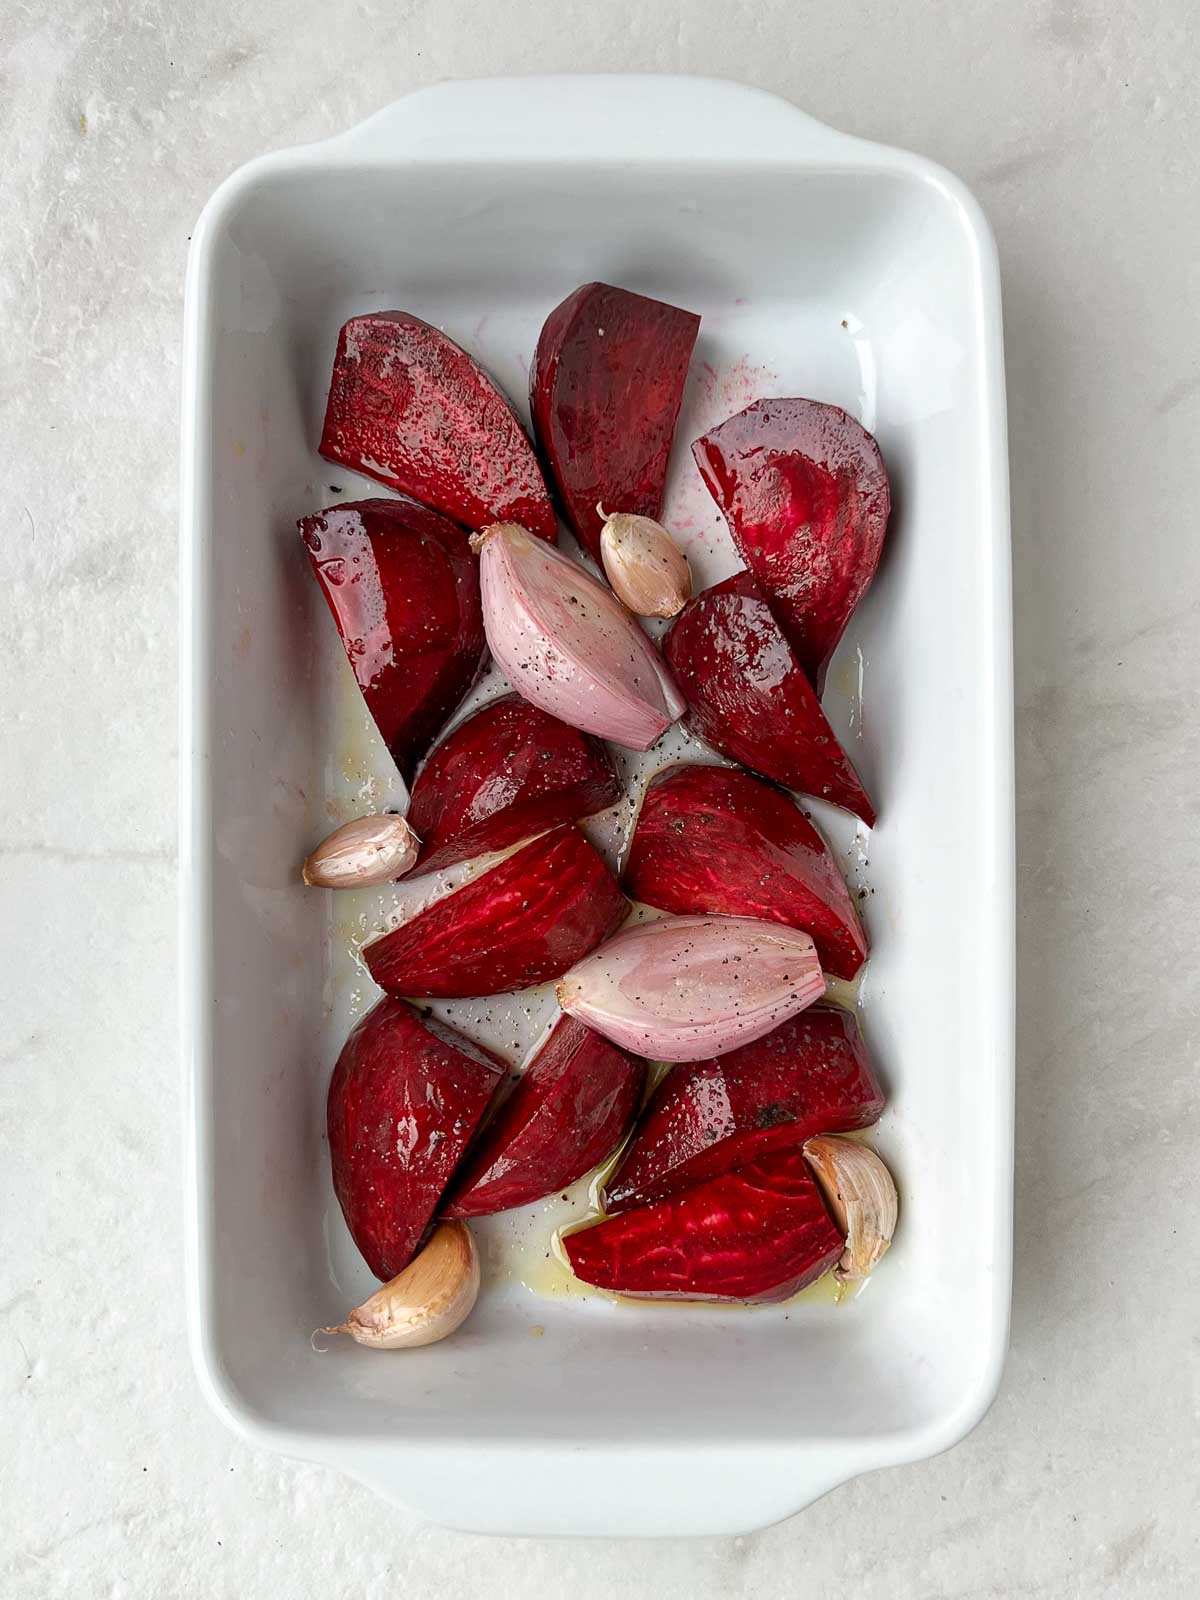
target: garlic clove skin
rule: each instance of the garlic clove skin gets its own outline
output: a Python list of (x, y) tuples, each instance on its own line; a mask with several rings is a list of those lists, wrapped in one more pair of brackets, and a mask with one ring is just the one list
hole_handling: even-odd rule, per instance
[(353, 889), (396, 880), (412, 869), (419, 855), (420, 841), (403, 816), (382, 814), (356, 819), (341, 826), (326, 838), (305, 860), (302, 870), (303, 881), (310, 886), (335, 889)]
[(898, 1217), (898, 1195), (892, 1176), (879, 1156), (867, 1146), (843, 1137), (828, 1135), (810, 1139), (802, 1147), (831, 1214), (846, 1239), (846, 1247), (834, 1273), (840, 1281), (860, 1280), (870, 1273), (890, 1247)]
[(597, 512), (606, 519), (599, 538), (602, 565), (614, 593), (631, 610), (641, 616), (667, 618), (675, 616), (692, 596), (692, 577), (687, 559), (664, 527), (652, 518), (630, 513), (605, 514), (599, 505)]
[(570, 969), (556, 986), (559, 1006), (619, 1046), (645, 1058), (662, 1061), (693, 1061), (721, 1055), (764, 1035), (824, 995), (825, 983), (810, 935), (785, 925), (752, 918), (690, 915), (643, 923), (617, 934)]
[(363, 1346), (374, 1349), (416, 1348), (436, 1342), (452, 1334), (465, 1320), (475, 1304), (480, 1284), (480, 1262), (473, 1237), (463, 1222), (451, 1221), (438, 1224), (426, 1245), (400, 1273), (351, 1312), (343, 1324), (318, 1330), (328, 1334), (346, 1333)]
[(572, 726), (635, 750), (647, 750), (685, 710), (685, 703), (656, 647), (611, 590), (564, 554), (515, 524), (494, 524), (474, 536), (471, 543), (479, 553), (483, 616), (489, 647), (513, 688), (526, 699)]

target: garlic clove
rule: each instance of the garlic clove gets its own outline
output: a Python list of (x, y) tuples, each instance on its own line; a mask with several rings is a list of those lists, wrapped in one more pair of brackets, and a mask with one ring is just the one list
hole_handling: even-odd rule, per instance
[(692, 581), (688, 560), (664, 527), (652, 518), (629, 513), (614, 513), (607, 516), (600, 505), (596, 511), (605, 519), (600, 538), (601, 559), (605, 573), (615, 594), (631, 610), (641, 616), (669, 618), (677, 615), (692, 594)]
[(341, 826), (326, 838), (305, 860), (302, 871), (304, 882), (310, 886), (337, 889), (359, 888), (395, 880), (407, 873), (416, 862), (421, 843), (404, 817), (390, 813), (356, 819)]
[(760, 1037), (823, 996), (826, 988), (811, 936), (785, 925), (745, 917), (681, 916), (644, 923), (621, 932), (572, 967), (556, 986), (559, 1006), (621, 1047), (650, 1060), (691, 1061), (718, 1056)]
[(515, 524), (493, 524), (471, 539), (479, 553), (482, 605), (489, 648), (515, 690), (532, 703), (572, 726), (636, 750), (648, 749), (684, 711), (686, 705), (657, 649), (612, 591), (564, 554)]
[(877, 1154), (867, 1146), (850, 1139), (828, 1135), (809, 1139), (802, 1148), (833, 1217), (847, 1241), (834, 1275), (841, 1281), (863, 1279), (874, 1269), (891, 1244), (898, 1217), (898, 1195), (890, 1172)]
[(318, 1330), (328, 1334), (347, 1333), (362, 1345), (375, 1349), (412, 1348), (434, 1343), (453, 1333), (464, 1321), (475, 1304), (480, 1284), (480, 1262), (472, 1234), (462, 1222), (451, 1221), (438, 1224), (425, 1246), (401, 1272), (350, 1313), (343, 1324)]

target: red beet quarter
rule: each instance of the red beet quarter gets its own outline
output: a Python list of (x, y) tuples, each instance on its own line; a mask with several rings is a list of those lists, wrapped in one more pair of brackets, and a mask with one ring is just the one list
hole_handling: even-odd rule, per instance
[(783, 1148), (799, 1149), (805, 1140), (819, 1133), (844, 1132), (873, 1124), (883, 1112), (884, 1097), (852, 1017), (834, 1008), (821, 1006), (808, 1009), (762, 1038), (714, 1060), (673, 1067), (651, 1099), (628, 1148), (606, 1186), (605, 1203), (608, 1212), (618, 1212), (679, 1191)]
[(687, 725), (717, 750), (790, 789), (830, 801), (873, 825), (876, 812), (852, 765), (829, 726), (816, 695), (750, 574), (744, 571), (702, 592), (684, 608), (666, 636), (663, 647), (677, 684), (688, 703)]
[(616, 930), (629, 906), (601, 857), (575, 827), (565, 827), (536, 838), (460, 888), (427, 906), (399, 927), (366, 945), (361, 953), (373, 979), (389, 993), (418, 998), (459, 998), (517, 991), (560, 976)]
[(645, 1065), (572, 1018), (562, 1017), (461, 1165), (442, 1215), (453, 1218), (481, 1216), (532, 1203), (576, 1181), (609, 1156), (621, 1141), (639, 1104), (644, 1086)]
[(800, 1149), (778, 1152), (688, 1190), (566, 1236), (563, 1243), (575, 1274), (585, 1281), (608, 1290), (639, 1297), (706, 1300), (777, 1301), (790, 1297), (832, 1267), (841, 1255), (844, 1239), (830, 1218)]
[(385, 1282), (403, 1269), (415, 1253), (456, 1165), (487, 1106), (506, 1076), (504, 1065), (445, 1026), (422, 1018), (406, 1003), (390, 998), (380, 1001), (354, 1029), (341, 1052), (328, 1089), (327, 1120), (334, 1187), (348, 1227), (371, 1271)]
[(587, 551), (598, 561), (602, 520), (595, 508), (659, 517), (670, 452), (700, 317), (684, 310), (601, 282), (582, 285), (550, 314), (540, 336), (531, 373), (531, 410), (536, 437), (554, 478), (566, 517)]
[(344, 325), (339, 337), (320, 449), (325, 457), (414, 497), (474, 530), (496, 521), (514, 521), (552, 542), (558, 537), (556, 519), (533, 448), (506, 398), (478, 364), (444, 333), (408, 313), (391, 311), (355, 317)]
[(659, 772), (648, 785), (631, 844), (624, 879), (630, 898), (678, 914), (701, 913), (752, 917), (784, 923), (811, 933), (824, 971), (852, 979), (867, 955), (867, 940), (842, 875), (819, 833), (789, 797), (743, 771), (689, 763)]
[(807, 399), (763, 399), (727, 420), (695, 443), (692, 451), (703, 477), (726, 518), (735, 541), (811, 683), (820, 695), (825, 670), (852, 612), (871, 581), (879, 559), (890, 511), (890, 488), (877, 443), (856, 420), (840, 408)]
[(477, 564), (463, 530), (443, 516), (405, 499), (378, 499), (340, 505), (302, 520), (299, 525), (317, 579), (334, 617), (364, 699), (403, 777), (409, 782), (416, 763), (475, 680), (486, 653)]
[(539, 832), (592, 815), (614, 804), (622, 790), (603, 742), (571, 727), (512, 693), (486, 705), (455, 728), (433, 751), (413, 787), (407, 819), (423, 843), (415, 872), (428, 872), (502, 848)]

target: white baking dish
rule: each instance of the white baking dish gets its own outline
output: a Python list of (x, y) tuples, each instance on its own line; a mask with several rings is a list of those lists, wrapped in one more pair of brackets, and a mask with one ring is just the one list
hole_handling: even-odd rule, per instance
[[(251, 1440), (336, 1466), (444, 1523), (509, 1533), (724, 1533), (769, 1524), (861, 1471), (927, 1456), (961, 1439), (991, 1402), (1004, 1358), (1010, 1285), (1013, 1058), (1013, 868), (1009, 543), (999, 288), (994, 246), (977, 205), (955, 179), (920, 158), (836, 134), (769, 95), (723, 82), (656, 78), (554, 78), (442, 85), (404, 100), (340, 138), (251, 162), (217, 191), (196, 229), (188, 277), (183, 442), (183, 970), (190, 1320), (200, 1381), (216, 1409)], [(720, 523), (687, 457), (691, 437), (759, 394), (803, 394), (844, 404), (879, 436), (898, 502), (884, 565), (831, 670), (827, 706), (881, 808), (867, 847), (827, 817), (863, 886), (874, 949), (863, 991), (863, 1025), (892, 1097), (877, 1137), (903, 1188), (902, 1227), (892, 1254), (859, 1300), (835, 1306), (826, 1294), (766, 1309), (635, 1306), (568, 1294), (543, 1261), (544, 1217), (492, 1224), (490, 1281), (468, 1326), (446, 1344), (397, 1356), (310, 1347), (309, 1335), (371, 1285), (330, 1198), (323, 1138), (324, 1084), (351, 1015), (370, 999), (342, 951), (361, 914), (297, 886), (297, 861), (350, 801), (395, 793), (294, 533), (296, 517), (342, 496), (382, 492), (321, 461), (315, 450), (337, 325), (353, 310), (399, 305), (447, 327), (524, 405), (524, 368), (545, 313), (578, 283), (595, 277), (695, 308), (705, 319), (672, 471), (671, 517), (708, 535)], [(705, 582), (734, 565), (719, 537), (693, 546)]]

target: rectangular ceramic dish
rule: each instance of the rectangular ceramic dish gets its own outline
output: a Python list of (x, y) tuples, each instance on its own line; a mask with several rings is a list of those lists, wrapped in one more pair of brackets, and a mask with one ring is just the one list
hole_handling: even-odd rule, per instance
[[(1005, 1350), (1010, 1281), (1013, 1063), (1013, 864), (1009, 543), (1000, 307), (995, 250), (979, 209), (957, 180), (922, 159), (836, 134), (769, 95), (720, 81), (577, 77), (442, 85), (404, 100), (339, 139), (254, 161), (219, 188), (197, 225), (188, 275), (183, 443), (183, 970), (190, 1322), (201, 1383), (220, 1414), (253, 1441), (335, 1466), (438, 1520), (465, 1528), (516, 1533), (711, 1534), (751, 1529), (790, 1514), (853, 1474), (941, 1451), (969, 1431), (993, 1398)], [(689, 531), (702, 583), (735, 565), (687, 454), (696, 433), (761, 394), (801, 394), (845, 405), (880, 439), (897, 502), (884, 563), (834, 662), (826, 704), (882, 814), (870, 838), (830, 821), (864, 901), (874, 949), (861, 994), (863, 1028), (892, 1096), (877, 1139), (902, 1188), (902, 1224), (892, 1254), (860, 1298), (837, 1306), (826, 1293), (758, 1310), (624, 1304), (576, 1293), (544, 1258), (547, 1218), (519, 1216), (489, 1226), (485, 1290), (471, 1322), (448, 1343), (394, 1356), (309, 1343), (371, 1286), (330, 1195), (323, 1131), (323, 1090), (342, 1038), (371, 996), (345, 952), (376, 909), (300, 888), (297, 863), (336, 818), (401, 794), (363, 712), (294, 531), (297, 517), (337, 499), (378, 492), (315, 453), (337, 326), (352, 311), (400, 306), (443, 326), (480, 358), (523, 409), (526, 364), (545, 314), (577, 284), (596, 277), (676, 302), (705, 318), (675, 454), (667, 520)], [(465, 1024), (487, 1034), (518, 1059), (538, 1018), (471, 1016)]]

